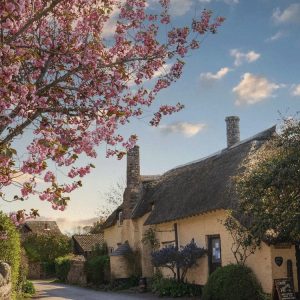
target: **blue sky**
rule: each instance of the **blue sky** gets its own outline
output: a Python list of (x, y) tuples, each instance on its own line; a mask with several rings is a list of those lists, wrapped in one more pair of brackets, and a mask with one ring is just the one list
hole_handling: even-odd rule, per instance
[[(149, 118), (134, 121), (121, 130), (125, 135), (136, 133), (139, 137), (142, 175), (160, 174), (178, 165), (201, 158), (226, 147), (225, 117), (229, 115), (238, 115), (240, 119), (241, 139), (246, 138), (275, 124), (280, 123), (281, 116), (294, 116), (300, 109), (300, 1), (275, 0), (171, 0), (171, 11), (176, 23), (181, 24), (189, 22), (193, 16), (203, 8), (212, 9), (215, 13), (226, 17), (226, 21), (218, 33), (205, 39), (198, 50), (187, 58), (183, 77), (167, 90), (161, 93), (154, 108), (149, 113), (154, 113), (156, 105), (181, 102), (185, 104), (185, 110), (163, 120), (159, 128), (153, 128), (148, 125)], [(48, 204), (33, 198), (24, 203), (8, 204), (1, 204), (0, 208), (6, 211), (34, 207), (39, 209), (42, 216), (53, 219), (59, 218), (62, 226), (67, 229), (78, 224), (86, 225), (96, 215), (97, 209), (103, 204), (103, 193), (107, 191), (111, 185), (125, 177), (126, 163), (125, 159), (118, 161), (114, 158), (106, 159), (104, 145), (99, 151), (99, 156), (95, 162), (96, 168), (93, 173), (84, 178), (84, 187), (71, 195), (71, 203), (65, 212), (52, 211)], [(150, 7), (155, 0), (149, 0)]]

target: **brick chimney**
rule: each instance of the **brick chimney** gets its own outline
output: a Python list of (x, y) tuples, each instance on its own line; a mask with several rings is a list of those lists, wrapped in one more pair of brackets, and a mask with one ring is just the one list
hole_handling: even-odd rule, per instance
[(237, 116), (229, 116), (225, 118), (226, 123), (227, 137), (227, 147), (230, 147), (240, 141), (240, 131), (239, 124), (240, 118)]
[(139, 146), (133, 146), (135, 147), (128, 151), (127, 156), (127, 185), (124, 193), (123, 202), (123, 213), (122, 215), (124, 219), (129, 219), (132, 211), (136, 204), (140, 196), (141, 190), (140, 162)]

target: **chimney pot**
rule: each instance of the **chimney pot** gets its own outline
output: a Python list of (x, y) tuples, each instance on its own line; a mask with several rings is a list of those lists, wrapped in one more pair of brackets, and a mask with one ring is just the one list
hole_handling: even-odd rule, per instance
[(229, 116), (225, 118), (226, 123), (227, 135), (227, 147), (230, 147), (240, 141), (240, 131), (239, 124), (240, 118), (237, 116)]

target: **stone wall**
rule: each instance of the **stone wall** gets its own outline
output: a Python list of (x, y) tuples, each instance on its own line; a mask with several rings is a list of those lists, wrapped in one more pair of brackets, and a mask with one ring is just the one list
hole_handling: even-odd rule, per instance
[(127, 185), (124, 193), (123, 200), (123, 212), (122, 217), (125, 219), (130, 219), (132, 211), (140, 197), (141, 193), (141, 188), (142, 188), (141, 184), (140, 167), (140, 161), (139, 148), (140, 147), (136, 146), (129, 150), (127, 154)]
[(78, 255), (80, 256), (75, 256), (71, 261), (70, 270), (67, 277), (67, 282), (71, 284), (77, 284), (83, 286), (84, 286), (87, 284), (87, 280), (85, 270), (85, 260), (84, 256), (82, 256)]
[(239, 121), (240, 121), (239, 117), (235, 116), (230, 116), (225, 118), (226, 123), (227, 135), (227, 147), (230, 147), (240, 141), (240, 134)]
[(11, 282), (11, 273), (10, 266), (7, 264), (3, 262), (0, 262), (0, 299), (3, 300), (10, 300), (11, 298), (11, 291), (12, 287)]

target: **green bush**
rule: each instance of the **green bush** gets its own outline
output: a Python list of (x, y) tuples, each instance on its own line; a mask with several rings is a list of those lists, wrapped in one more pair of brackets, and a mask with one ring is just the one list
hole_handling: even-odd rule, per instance
[(23, 284), (22, 288), (22, 292), (25, 294), (30, 295), (34, 295), (36, 291), (35, 290), (34, 286), (32, 282), (28, 280), (26, 280)]
[(7, 263), (11, 266), (11, 271), (13, 290), (17, 290), (19, 289), (18, 285), (19, 279), (20, 258), (21, 252), (20, 239), (19, 234), (15, 226), (7, 215), (0, 211), (0, 231), (7, 233), (7, 239), (0, 239), (0, 261), (3, 261)]
[(58, 279), (63, 282), (66, 282), (68, 274), (70, 269), (71, 263), (70, 264), (71, 257), (70, 255), (66, 255), (66, 256), (56, 258), (55, 261), (55, 273)]
[(224, 300), (228, 299), (233, 300), (261, 300), (265, 299), (260, 285), (254, 275), (251, 269), (245, 266), (231, 264), (224, 267), (219, 268), (214, 272), (210, 276), (206, 285), (203, 290), (203, 295), (202, 300)]
[(100, 256), (93, 256), (87, 259), (85, 267), (86, 267), (87, 281), (95, 285), (99, 285), (105, 282), (105, 275), (106, 273), (109, 269), (109, 256), (107, 255), (104, 255)]
[(201, 286), (198, 285), (181, 282), (179, 282), (173, 279), (167, 278), (163, 278), (161, 273), (157, 273), (153, 276), (152, 281), (152, 292), (156, 293), (157, 294), (161, 297), (166, 296), (174, 297), (174, 298), (178, 297), (189, 296), (195, 297), (196, 296), (201, 296), (201, 292), (202, 290)]

